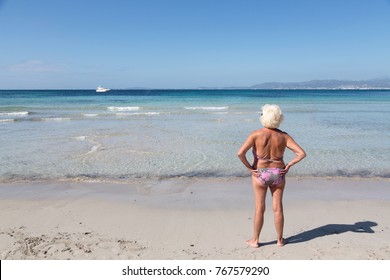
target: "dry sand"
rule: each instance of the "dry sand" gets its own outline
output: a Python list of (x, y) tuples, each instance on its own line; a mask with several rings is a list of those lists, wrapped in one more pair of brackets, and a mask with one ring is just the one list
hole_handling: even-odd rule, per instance
[(285, 238), (289, 243), (280, 248), (276, 244), (270, 193), (268, 193), (265, 223), (260, 237), (261, 247), (256, 249), (248, 247), (244, 242), (252, 235), (253, 213), (253, 197), (249, 178), (233, 179), (220, 178), (198, 179), (179, 178), (159, 181), (137, 180), (122, 184), (83, 182), (57, 182), (0, 184), (0, 259), (123, 259), (160, 260), (181, 259), (185, 260), (200, 259), (214, 259), (223, 260), (234, 259), (307, 260), (311, 259), (330, 260), (348, 259), (353, 260), (390, 259), (390, 180), (386, 179), (289, 178), (284, 196), (285, 214)]

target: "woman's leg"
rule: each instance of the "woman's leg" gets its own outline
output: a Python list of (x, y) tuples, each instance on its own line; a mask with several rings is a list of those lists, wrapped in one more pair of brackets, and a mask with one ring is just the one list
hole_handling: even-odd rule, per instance
[(252, 183), (254, 191), (255, 210), (254, 219), (254, 229), (253, 238), (247, 241), (246, 242), (247, 245), (254, 247), (259, 247), (259, 236), (262, 229), (263, 224), (264, 220), (265, 204), (265, 200), (267, 191), (267, 187), (261, 184), (258, 178), (252, 176)]
[(277, 234), (277, 244), (278, 246), (282, 246), (284, 245), (283, 234), (284, 223), (283, 202), (282, 204), (283, 195), (285, 184), (285, 180), (283, 180), (283, 181), (280, 185), (270, 187), (270, 188), (272, 195), (272, 201), (274, 216), (274, 221)]

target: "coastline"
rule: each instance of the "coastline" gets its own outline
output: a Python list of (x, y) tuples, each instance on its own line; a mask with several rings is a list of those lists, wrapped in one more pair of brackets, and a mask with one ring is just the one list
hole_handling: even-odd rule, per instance
[(353, 260), (390, 259), (390, 205), (390, 179), (376, 178), (288, 178), (284, 197), (285, 217), (285, 238), (289, 242), (281, 249), (276, 244), (270, 193), (268, 193), (264, 227), (260, 237), (261, 247), (257, 249), (250, 248), (243, 242), (251, 236), (253, 219), (253, 196), (249, 178), (175, 178), (162, 180), (135, 179), (129, 182), (116, 183), (78, 182), (73, 181), (0, 183), (0, 259), (129, 259), (152, 260), (180, 259), (184, 260), (201, 259), (235, 259), (306, 260), (310, 259), (329, 260), (349, 259)]

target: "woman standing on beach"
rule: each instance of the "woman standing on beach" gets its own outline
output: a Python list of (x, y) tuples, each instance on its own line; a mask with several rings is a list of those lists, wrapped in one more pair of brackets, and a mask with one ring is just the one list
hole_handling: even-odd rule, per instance
[[(265, 200), (268, 187), (272, 195), (272, 203), (274, 214), (274, 219), (277, 235), (277, 246), (284, 246), (283, 234), (284, 220), (282, 198), (285, 185), (285, 174), (289, 171), (290, 167), (302, 160), (306, 155), (305, 151), (295, 142), (293, 138), (286, 133), (278, 129), (279, 126), (283, 119), (283, 115), (279, 106), (266, 104), (262, 108), (260, 120), (264, 128), (252, 132), (238, 151), (238, 157), (247, 168), (252, 176), (252, 183), (254, 191), (255, 207), (253, 238), (246, 241), (246, 244), (255, 248), (259, 247), (259, 236), (263, 225), (265, 208)], [(286, 147), (294, 152), (296, 156), (286, 165), (284, 162), (283, 157)], [(252, 148), (254, 159), (253, 165), (249, 163), (246, 154)]]

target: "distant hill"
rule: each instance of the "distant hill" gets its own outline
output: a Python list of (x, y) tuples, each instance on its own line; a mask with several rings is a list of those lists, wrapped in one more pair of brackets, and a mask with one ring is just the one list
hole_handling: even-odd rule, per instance
[(254, 85), (249, 88), (256, 89), (390, 89), (390, 78), (379, 78), (377, 79), (356, 81), (344, 80), (314, 80), (302, 82), (268, 82)]

